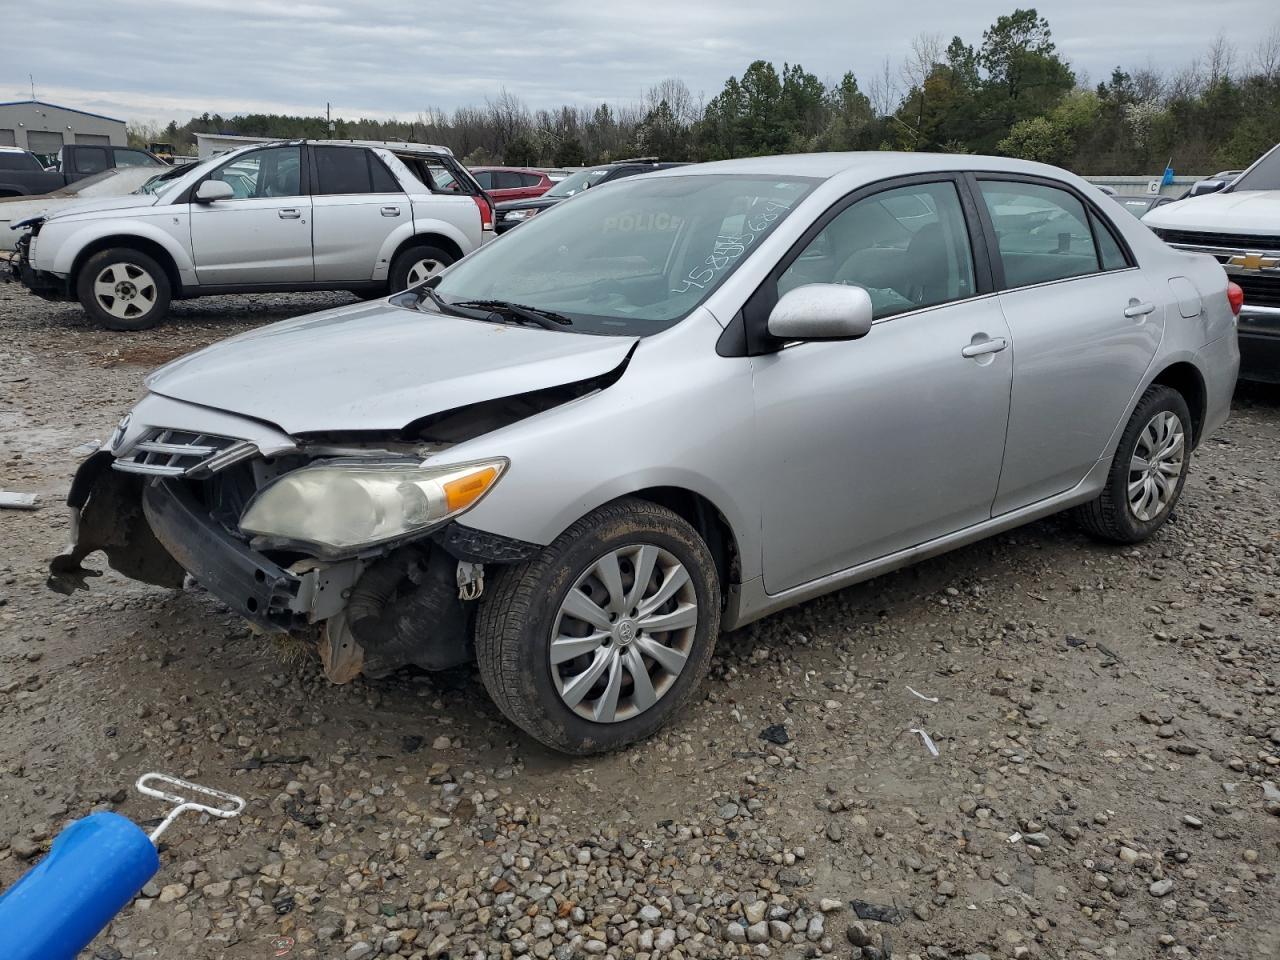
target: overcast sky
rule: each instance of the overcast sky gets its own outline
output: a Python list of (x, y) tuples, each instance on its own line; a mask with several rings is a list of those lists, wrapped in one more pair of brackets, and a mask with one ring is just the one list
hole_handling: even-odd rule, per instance
[[(329, 100), (335, 115), (412, 118), (425, 107), (479, 104), (505, 86), (532, 107), (638, 100), (652, 83), (676, 75), (708, 99), (756, 58), (799, 63), (825, 80), (854, 69), (864, 89), (887, 53), (897, 65), (916, 34), (929, 31), (977, 44), (984, 29), (1016, 2), (933, 0), (875, 3), (864, 0), (789, 0), (785, 3), (748, 0), (484, 0), (432, 4), (423, 0), (237, 0), (11, 0), (3, 5), (5, 43), (0, 44), (0, 99), (27, 99), (33, 74), (38, 98), (135, 121), (183, 120), (202, 112), (276, 112), (322, 114)], [(1220, 28), (1246, 61), (1260, 37), (1280, 19), (1275, 0), (1165, 0), (1157, 4), (1103, 0), (1057, 0), (1036, 5), (1049, 20), (1059, 49), (1078, 72), (1097, 83), (1117, 64), (1178, 69), (1202, 54)]]

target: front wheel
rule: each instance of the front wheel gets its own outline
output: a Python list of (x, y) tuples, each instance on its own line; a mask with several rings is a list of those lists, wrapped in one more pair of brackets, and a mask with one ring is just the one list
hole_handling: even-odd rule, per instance
[(476, 648), (481, 677), (493, 701), (511, 721), (544, 744), (566, 753), (584, 754), (608, 751), (653, 734), (679, 710), (698, 686), (710, 662), (720, 624), (720, 588), (712, 555), (696, 530), (674, 512), (645, 500), (621, 500), (603, 507), (579, 521), (533, 560), (499, 570), (481, 603), (476, 625)]
[(1136, 543), (1147, 539), (1163, 526), (1175, 508), (1184, 486), (1191, 459), (1192, 420), (1186, 402), (1180, 393), (1164, 385), (1153, 385), (1141, 398), (1122, 436), (1104, 488), (1096, 499), (1078, 508), (1077, 517), (1084, 529), (1098, 538), (1119, 543)]
[(112, 248), (94, 254), (84, 263), (76, 279), (76, 296), (89, 316), (107, 329), (121, 331), (138, 331), (152, 328), (160, 323), (166, 315), (171, 299), (170, 284), (165, 269), (153, 258), (132, 248)]

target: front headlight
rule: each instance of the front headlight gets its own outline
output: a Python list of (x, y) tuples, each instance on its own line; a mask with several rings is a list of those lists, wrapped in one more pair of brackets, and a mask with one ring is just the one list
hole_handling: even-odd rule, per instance
[(536, 209), (522, 209), (505, 212), (502, 219), (509, 221), (522, 221), (532, 217), (539, 211)]
[(464, 512), (480, 500), (496, 482), (508, 464), (504, 458), (458, 465), (435, 467), (406, 463), (372, 463), (356, 461), (332, 461), (298, 469), (275, 480), (254, 497), (240, 519), (241, 531), (266, 538), (274, 545), (311, 547), (323, 554), (337, 554), (390, 541), (428, 530)]

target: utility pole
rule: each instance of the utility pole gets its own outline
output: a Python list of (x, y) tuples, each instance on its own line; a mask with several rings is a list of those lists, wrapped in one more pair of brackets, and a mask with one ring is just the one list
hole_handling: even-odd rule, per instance
[(331, 104), (326, 101), (326, 113), (327, 127), (330, 134), (334, 133), (336, 128), (331, 118)]
[(36, 95), (35, 91), (33, 75), (29, 73), (29, 78), (31, 89), (31, 95), (32, 101), (36, 101)]

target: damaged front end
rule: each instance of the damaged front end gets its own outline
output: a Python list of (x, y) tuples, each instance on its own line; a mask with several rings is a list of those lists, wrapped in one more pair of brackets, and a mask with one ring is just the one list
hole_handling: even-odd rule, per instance
[[(65, 593), (85, 586), (85, 577), (98, 573), (81, 565), (86, 556), (101, 549), (112, 568), (134, 580), (179, 589), (188, 576), (264, 633), (289, 633), (315, 644), (328, 678), (341, 684), (362, 673), (377, 678), (407, 664), (437, 670), (472, 659), (470, 622), (486, 562), (513, 562), (530, 556), (538, 547), (463, 527), (452, 519), (453, 498), (470, 495), (437, 479), (473, 475), (476, 471), (427, 469), (423, 462), (439, 446), (395, 441), (338, 446), (277, 440), (269, 456), (251, 441), (178, 430), (146, 428), (89, 457), (78, 470), (67, 500), (71, 510), (71, 545), (51, 561), (50, 587)], [(330, 475), (381, 477), (372, 505), (382, 519), (393, 510), (386, 487), (421, 513), (403, 520), (409, 532), (394, 530), (374, 545), (308, 542), (289, 529), (341, 509), (342, 496), (311, 505), (307, 484)], [(274, 535), (246, 530), (244, 522), (254, 505), (280, 528)], [(350, 532), (351, 523), (313, 523), (319, 531)], [(260, 507), (271, 498), (285, 502), (274, 519)], [(407, 487), (401, 477), (420, 475), (428, 479)], [(285, 483), (301, 487), (300, 491), (283, 490)]]

